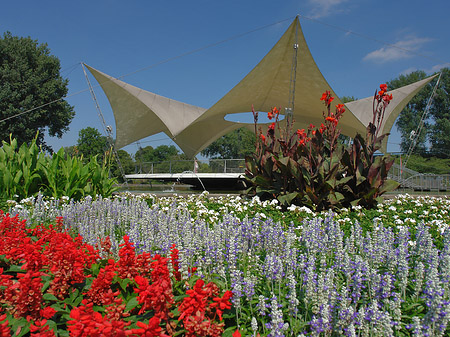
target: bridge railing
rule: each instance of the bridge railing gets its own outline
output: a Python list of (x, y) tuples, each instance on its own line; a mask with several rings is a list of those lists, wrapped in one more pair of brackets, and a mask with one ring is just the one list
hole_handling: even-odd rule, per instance
[(245, 159), (209, 159), (207, 160), (197, 160), (198, 167), (196, 169), (195, 160), (173, 160), (157, 162), (145, 162), (137, 163), (135, 172), (143, 174), (170, 173), (181, 173), (187, 171), (202, 173), (245, 173)]
[[(165, 173), (181, 173), (187, 171), (202, 173), (245, 173), (245, 159), (209, 159), (207, 160), (197, 160), (198, 168), (196, 169), (194, 160), (175, 160), (156, 162), (145, 162), (137, 163), (136, 169), (136, 173), (148, 174)], [(419, 173), (410, 169), (394, 164), (389, 172), (389, 178), (397, 181), (401, 184), (401, 188), (408, 189), (412, 189), (418, 191), (450, 191), (450, 174), (440, 175)]]
[(395, 163), (389, 172), (389, 178), (397, 181), (401, 184), (400, 188), (411, 189), (418, 191), (450, 191), (450, 174), (444, 174), (436, 175), (438, 174), (420, 173), (415, 171), (407, 168), (402, 167)]

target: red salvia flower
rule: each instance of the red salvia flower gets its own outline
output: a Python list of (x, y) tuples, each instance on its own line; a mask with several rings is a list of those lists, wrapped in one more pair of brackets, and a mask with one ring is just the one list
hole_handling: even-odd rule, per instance
[(91, 287), (86, 294), (89, 299), (95, 304), (100, 305), (108, 305), (112, 303), (114, 297), (111, 289), (111, 285), (115, 275), (116, 275), (116, 268), (114, 260), (109, 259), (107, 265), (103, 268), (101, 268), (96, 278), (92, 282)]
[(171, 258), (171, 262), (175, 279), (178, 281), (182, 280), (181, 279), (181, 274), (179, 270), (179, 250), (177, 249), (175, 244), (173, 244), (171, 248), (171, 252), (170, 256)]
[(160, 321), (159, 317), (154, 316), (150, 319), (148, 324), (146, 324), (142, 322), (136, 322), (136, 325), (140, 328), (132, 329), (130, 331), (131, 333), (138, 336), (147, 337), (164, 336), (168, 336), (164, 334), (163, 335), (162, 330), (160, 326), (159, 327)]
[(54, 331), (47, 325), (47, 320), (45, 319), (41, 319), (43, 320), (38, 320), (31, 324), (30, 327), (30, 333), (31, 331), (30, 337), (54, 337), (55, 335)]
[(4, 299), (12, 308), (11, 310), (16, 318), (29, 316), (34, 319), (40, 318), (40, 311), (42, 300), (42, 293), (41, 272), (32, 272), (30, 271), (24, 274), (17, 274), (18, 281), (10, 285), (4, 292)]
[(1, 323), (0, 324), (0, 337), (9, 337), (12, 335), (11, 332), (10, 328), (8, 326), (9, 322), (5, 319), (7, 318), (6, 314), (2, 314), (4, 315), (0, 315), (0, 322), (3, 321), (5, 322)]
[(212, 308), (216, 308), (216, 312), (219, 317), (220, 322), (222, 319), (222, 315), (224, 310), (232, 308), (231, 307), (231, 303), (228, 301), (230, 300), (232, 296), (232, 292), (228, 290), (229, 291), (226, 291), (222, 297), (223, 298), (218, 297), (214, 298), (215, 303), (213, 303), (209, 306)]
[(46, 319), (48, 319), (52, 318), (57, 311), (51, 307), (45, 307), (45, 308), (40, 310), (40, 316)]
[(239, 329), (237, 329), (232, 335), (232, 337), (241, 337), (241, 335), (239, 331)]
[(134, 280), (139, 287), (134, 289), (138, 295), (137, 300), (142, 305), (139, 314), (149, 310), (155, 310), (155, 315), (164, 320), (167, 320), (169, 315), (169, 310), (175, 302), (174, 301), (172, 287), (169, 270), (167, 265), (168, 259), (156, 254), (154, 258), (155, 260), (151, 265), (152, 270), (151, 275), (153, 284), (150, 284), (148, 279), (139, 275), (134, 278)]
[(93, 303), (88, 303), (84, 299), (81, 306), (73, 308), (70, 313), (70, 319), (67, 323), (69, 332), (71, 337), (84, 337), (117, 336), (124, 337), (127, 335), (125, 327), (130, 325), (132, 323), (116, 320), (108, 320), (107, 317), (103, 317), (101, 313), (93, 311)]

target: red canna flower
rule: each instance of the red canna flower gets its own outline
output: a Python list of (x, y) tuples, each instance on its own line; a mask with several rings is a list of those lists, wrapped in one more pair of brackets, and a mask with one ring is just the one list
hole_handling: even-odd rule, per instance
[(328, 116), (327, 118), (326, 116), (326, 121), (328, 121), (332, 123), (336, 126), (338, 124), (338, 120), (334, 117)]
[(298, 129), (296, 132), (299, 138), (303, 138), (306, 137), (305, 129)]
[(387, 94), (383, 96), (383, 98), (384, 102), (389, 103), (393, 98), (392, 94), (387, 95)]
[(314, 129), (316, 127), (311, 123), (308, 128), (310, 130)]
[(339, 113), (343, 114), (341, 113), (345, 112), (344, 104), (337, 104), (336, 107), (336, 111), (337, 115)]
[(320, 100), (323, 100), (328, 107), (334, 99), (334, 97), (332, 97), (330, 91), (326, 91), (322, 94), (322, 98), (321, 96)]
[(319, 131), (322, 135), (325, 130), (326, 130), (326, 126), (322, 123), (321, 122), (321, 126), (319, 130)]
[(266, 139), (264, 135), (262, 134), (260, 134), (261, 141), (262, 140), (265, 144)]

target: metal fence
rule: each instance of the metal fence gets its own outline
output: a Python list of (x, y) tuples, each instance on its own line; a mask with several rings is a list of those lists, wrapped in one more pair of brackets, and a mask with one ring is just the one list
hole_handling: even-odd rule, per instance
[(147, 162), (137, 163), (135, 173), (147, 174), (166, 173), (180, 173), (188, 171), (203, 173), (245, 173), (245, 159), (210, 159), (208, 160), (197, 160), (198, 167), (196, 169), (195, 160), (174, 160), (158, 162)]
[[(136, 173), (150, 174), (163, 173), (180, 173), (188, 171), (203, 173), (245, 173), (245, 159), (211, 159), (207, 160), (197, 160), (198, 168), (195, 168), (195, 160), (176, 160), (157, 162), (148, 162), (138, 163), (136, 167)], [(394, 164), (389, 172), (389, 178), (397, 181), (401, 184), (401, 188), (410, 189), (417, 191), (450, 191), (450, 174), (441, 175), (420, 173), (404, 167), (402, 169), (398, 164)]]
[(407, 168), (402, 167), (395, 163), (389, 172), (389, 178), (397, 181), (401, 184), (400, 188), (411, 189), (417, 191), (450, 191), (450, 174), (445, 174), (441, 175), (425, 173), (420, 173)]

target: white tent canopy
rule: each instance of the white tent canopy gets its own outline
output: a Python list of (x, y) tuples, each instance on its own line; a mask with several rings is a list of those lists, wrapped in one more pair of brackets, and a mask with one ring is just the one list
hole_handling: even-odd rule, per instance
[[(253, 104), (256, 111), (270, 111), (271, 107), (292, 107), (292, 96), (294, 107), (293, 115), (294, 121), (294, 129), (303, 128), (310, 124), (319, 125), (323, 120), (322, 112), (326, 109), (319, 97), (328, 89), (335, 98), (334, 104), (342, 103), (320, 72), (309, 50), (302, 32), (298, 18), (296, 18), (277, 43), (252, 71), (222, 98), (209, 109), (205, 109), (177, 101), (137, 88), (103, 73), (91, 67), (87, 66), (102, 87), (109, 100), (114, 113), (116, 125), (116, 147), (120, 148), (146, 137), (164, 131), (191, 158), (214, 141), (232, 130), (245, 126), (253, 128), (253, 124), (238, 123), (225, 120), (225, 115), (250, 111)], [(352, 137), (358, 132), (364, 134), (368, 124), (372, 119), (372, 96), (346, 104), (347, 110), (340, 119), (339, 126), (343, 134)], [(396, 118), (408, 101), (426, 84), (431, 81), (431, 77), (421, 81), (392, 91), (394, 98), (387, 110), (382, 127), (384, 132), (389, 132)], [(290, 94), (295, 82), (295, 94)]]

